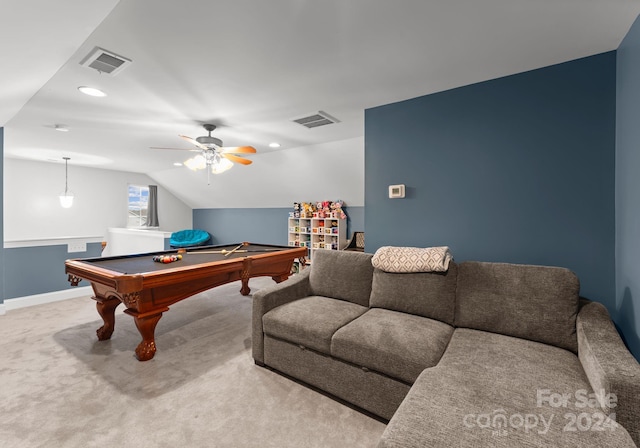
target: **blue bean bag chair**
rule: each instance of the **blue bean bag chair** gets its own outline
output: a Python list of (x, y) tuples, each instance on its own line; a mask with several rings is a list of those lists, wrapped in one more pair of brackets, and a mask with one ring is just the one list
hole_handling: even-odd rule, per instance
[(170, 246), (173, 248), (180, 248), (198, 246), (204, 245), (209, 241), (210, 237), (209, 233), (203, 230), (193, 229), (186, 229), (171, 233)]

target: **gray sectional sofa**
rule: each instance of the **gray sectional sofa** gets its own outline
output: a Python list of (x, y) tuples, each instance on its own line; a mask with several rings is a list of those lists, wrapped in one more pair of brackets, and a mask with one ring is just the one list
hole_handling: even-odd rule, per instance
[(256, 292), (253, 298), (253, 354), (256, 364), (280, 371), (389, 421), (378, 447), (545, 446), (633, 447), (640, 443), (640, 366), (623, 344), (603, 305), (579, 299), (579, 281), (572, 272), (564, 268), (477, 262), (449, 263), (447, 272), (391, 273), (373, 267), (371, 254), (354, 252), (316, 251), (312, 266), (283, 283)]

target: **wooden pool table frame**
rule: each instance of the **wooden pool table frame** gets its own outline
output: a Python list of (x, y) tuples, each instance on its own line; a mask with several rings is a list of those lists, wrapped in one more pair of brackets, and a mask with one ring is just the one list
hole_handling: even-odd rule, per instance
[[(258, 245), (277, 249), (265, 252), (252, 252), (245, 256), (218, 260), (194, 265), (180, 266), (177, 262), (175, 267), (142, 273), (126, 274), (103, 268), (91, 262), (101, 259), (74, 259), (65, 261), (65, 271), (72, 286), (76, 286), (83, 279), (91, 283), (98, 312), (105, 323), (97, 331), (98, 340), (109, 340), (113, 334), (115, 323), (115, 310), (122, 302), (126, 307), (125, 312), (133, 317), (142, 340), (135, 350), (137, 358), (141, 361), (151, 360), (156, 353), (155, 328), (163, 313), (169, 310), (170, 305), (199, 293), (220, 285), (240, 280), (242, 284), (240, 293), (247, 296), (250, 292), (248, 282), (251, 277), (270, 276), (276, 282), (284, 281), (289, 277), (294, 260), (307, 257), (307, 249), (303, 247), (294, 247)], [(179, 252), (176, 250), (162, 252), (167, 254)], [(217, 248), (211, 246), (200, 250)]]

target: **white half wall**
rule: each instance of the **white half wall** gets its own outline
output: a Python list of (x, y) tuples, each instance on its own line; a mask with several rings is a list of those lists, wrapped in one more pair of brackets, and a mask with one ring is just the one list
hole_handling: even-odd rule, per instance
[[(49, 163), (10, 158), (4, 158), (4, 241), (13, 241), (67, 237), (92, 237), (106, 234), (108, 227), (125, 227), (127, 222), (128, 184), (148, 185), (157, 183), (145, 174), (99, 169), (69, 164), (69, 188), (75, 195), (73, 206), (67, 210), (60, 206), (58, 196), (64, 190), (65, 172), (64, 163)], [(170, 232), (192, 227), (192, 209), (166, 189), (158, 185), (158, 211), (161, 230)]]
[(149, 174), (157, 183), (169, 189), (177, 196), (194, 209), (223, 208), (255, 208), (290, 207), (294, 202), (342, 199), (347, 206), (364, 206), (364, 137), (350, 139), (322, 144), (255, 154), (250, 156), (254, 163), (247, 166), (236, 166), (224, 173), (211, 176), (211, 184), (207, 186), (207, 176), (205, 170), (194, 172), (184, 167)]

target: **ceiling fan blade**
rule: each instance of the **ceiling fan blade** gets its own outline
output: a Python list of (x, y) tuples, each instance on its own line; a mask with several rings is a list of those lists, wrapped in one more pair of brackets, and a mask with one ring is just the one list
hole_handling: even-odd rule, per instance
[(200, 149), (181, 148), (177, 148), (159, 147), (150, 147), (150, 149), (167, 150), (174, 150), (187, 151), (191, 151), (200, 152)]
[(204, 150), (208, 149), (207, 147), (201, 144), (196, 140), (190, 137), (184, 135), (178, 135), (185, 140), (201, 149), (205, 149)]
[(233, 162), (242, 164), (247, 165), (251, 164), (252, 162), (251, 160), (229, 154), (221, 154), (221, 156)]
[(251, 146), (241, 146), (239, 147), (226, 147), (220, 148), (219, 152), (222, 154), (252, 154), (257, 152), (255, 148)]

